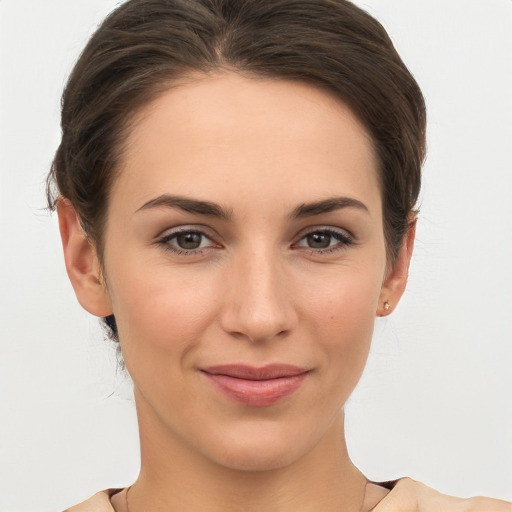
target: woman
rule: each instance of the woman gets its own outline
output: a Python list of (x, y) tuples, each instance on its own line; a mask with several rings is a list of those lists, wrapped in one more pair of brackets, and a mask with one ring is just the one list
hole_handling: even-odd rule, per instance
[(381, 485), (368, 481), (350, 461), (345, 442), (343, 406), (358, 381), (367, 358), (375, 316), (387, 316), (396, 307), (405, 288), (414, 239), (421, 167), (425, 148), (425, 113), (422, 94), (379, 23), (350, 3), (339, 0), (257, 2), (253, 0), (206, 0), (186, 1), (140, 0), (127, 2), (110, 15), (89, 42), (71, 76), (63, 98), (62, 139), (49, 179), (58, 189), (49, 202), (57, 207), (67, 270), (79, 302), (91, 314), (104, 318), (111, 335), (119, 341), (126, 366), (133, 379), (141, 441), (141, 472), (136, 482), (125, 490), (103, 492), (73, 510), (275, 510), (420, 511), (441, 510), (511, 510), (508, 503), (487, 499), (465, 501), (442, 496), (408, 479)]

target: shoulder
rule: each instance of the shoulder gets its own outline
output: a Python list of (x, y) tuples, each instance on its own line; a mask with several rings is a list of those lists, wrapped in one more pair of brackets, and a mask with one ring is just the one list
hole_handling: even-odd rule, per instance
[(512, 512), (512, 504), (504, 501), (487, 498), (479, 497), (464, 499), (442, 494), (421, 483), (409, 478), (403, 478), (397, 482), (393, 489), (376, 507), (372, 509), (372, 512), (437, 512), (441, 511), (446, 512)]
[(65, 510), (64, 512), (115, 512), (110, 500), (111, 496), (119, 492), (122, 489), (109, 489), (104, 491), (99, 492), (87, 500), (79, 504)]

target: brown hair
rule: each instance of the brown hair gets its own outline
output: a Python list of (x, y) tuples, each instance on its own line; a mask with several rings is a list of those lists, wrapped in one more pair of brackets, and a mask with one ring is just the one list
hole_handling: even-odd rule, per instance
[(91, 38), (73, 69), (62, 98), (62, 139), (48, 177), (48, 202), (53, 209), (59, 195), (70, 200), (100, 257), (102, 253), (102, 234), (106, 215), (109, 192), (119, 168), (119, 162), (132, 116), (180, 77), (191, 71), (210, 72), (224, 68), (265, 77), (306, 82), (333, 92), (353, 110), (370, 133), (379, 162), (383, 202), (384, 231), (389, 261), (393, 261), (399, 250), (418, 197), (421, 179), (421, 167), (425, 154), (425, 132), (426, 116), (423, 96), (415, 80), (400, 58), (384, 28), (370, 15), (346, 0), (129, 0), (111, 13)]

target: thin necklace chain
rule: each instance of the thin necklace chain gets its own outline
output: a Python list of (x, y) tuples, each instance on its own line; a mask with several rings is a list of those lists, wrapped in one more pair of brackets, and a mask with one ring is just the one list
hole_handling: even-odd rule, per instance
[(129, 486), (125, 494), (125, 498), (126, 512), (130, 512), (129, 508), (128, 499), (128, 494), (131, 488), (131, 486)]
[[(130, 512), (128, 500), (128, 494), (131, 489), (132, 486), (129, 486), (126, 491), (125, 496), (125, 500), (126, 512)], [(364, 492), (363, 493), (363, 500), (360, 507), (359, 512), (364, 512), (363, 509), (365, 498), (365, 496), (366, 492)], [(365, 491), (366, 491), (366, 485), (368, 483), (366, 480), (365, 487)]]

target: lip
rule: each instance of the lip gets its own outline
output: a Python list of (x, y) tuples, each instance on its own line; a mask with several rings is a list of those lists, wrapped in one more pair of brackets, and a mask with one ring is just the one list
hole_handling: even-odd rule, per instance
[(213, 386), (225, 395), (239, 403), (254, 407), (265, 407), (275, 404), (296, 391), (301, 385), (309, 374), (309, 370), (286, 364), (273, 364), (262, 367), (256, 367), (240, 364), (224, 365), (202, 368), (201, 371)]

